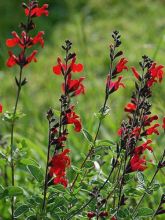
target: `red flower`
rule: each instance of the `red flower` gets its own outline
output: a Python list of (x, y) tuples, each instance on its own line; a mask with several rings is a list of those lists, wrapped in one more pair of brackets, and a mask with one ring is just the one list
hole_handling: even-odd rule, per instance
[(89, 219), (91, 219), (95, 216), (96, 216), (95, 212), (88, 212), (87, 215)]
[(48, 12), (47, 7), (48, 9), (48, 4), (44, 4), (42, 7), (38, 7), (38, 5), (35, 7), (31, 9), (31, 6), (26, 8), (25, 11), (26, 16), (35, 17), (39, 17), (43, 15), (48, 16)]
[(131, 69), (135, 77), (139, 80), (141, 79), (141, 77), (139, 73), (137, 71), (135, 67), (131, 67)]
[(161, 82), (163, 78), (164, 73), (163, 69), (164, 71), (164, 66), (162, 65), (155, 66), (158, 64), (154, 63), (153, 63), (149, 71), (152, 77), (152, 78), (156, 79), (160, 82)]
[(28, 64), (33, 61), (36, 62), (37, 62), (37, 60), (35, 56), (37, 54), (37, 50), (34, 50), (29, 57), (25, 58), (27, 57), (25, 57), (23, 52), (18, 56), (20, 57), (15, 56), (12, 52), (13, 51), (9, 51), (9, 57), (6, 64), (8, 67), (12, 67), (17, 64), (17, 65), (24, 66)]
[(123, 77), (121, 76), (119, 76), (117, 81), (113, 82), (114, 81), (111, 81), (110, 77), (108, 74), (107, 81), (107, 88), (109, 89), (109, 93), (112, 93), (116, 91), (121, 87), (125, 88), (125, 86), (122, 82), (121, 84), (121, 81)]
[(72, 80), (71, 78), (71, 74), (69, 74), (67, 80), (66, 84), (66, 88), (65, 89), (65, 85), (63, 82), (62, 87), (63, 91), (68, 93), (72, 93), (71, 96), (76, 96), (80, 94), (84, 94), (85, 92), (85, 88), (83, 84), (82, 85), (82, 81), (86, 78), (85, 77), (81, 77), (78, 79), (76, 79)]
[(139, 137), (141, 129), (140, 127), (137, 127), (133, 129), (132, 134), (136, 136), (137, 137)]
[(146, 163), (146, 161), (145, 156), (141, 158), (140, 157), (138, 154), (136, 154), (131, 158), (130, 162), (132, 171), (143, 171), (147, 168)]
[(159, 135), (159, 133), (157, 129), (157, 127), (161, 126), (158, 124), (156, 124), (146, 130), (145, 133), (147, 135), (152, 135), (154, 133), (158, 135)]
[(60, 75), (62, 73), (63, 75), (66, 70), (66, 68), (70, 69), (70, 70), (69, 74), (72, 70), (74, 73), (83, 71), (83, 65), (79, 63), (80, 64), (75, 64), (76, 58), (76, 57), (73, 58), (70, 65), (69, 64), (67, 68), (66, 65), (62, 63), (61, 59), (58, 57), (57, 62), (58, 64), (55, 66), (53, 66), (53, 71), (56, 75)]
[(165, 118), (164, 116), (163, 121), (162, 128), (165, 129)]
[(100, 212), (99, 216), (102, 217), (107, 217), (108, 216), (108, 212), (107, 211), (104, 211)]
[(74, 124), (75, 128), (73, 129), (77, 132), (80, 132), (82, 128), (81, 122), (79, 117), (76, 113), (71, 110), (72, 111), (66, 114), (66, 120), (65, 118), (66, 122), (64, 123), (69, 124)]
[(123, 129), (121, 128), (119, 128), (117, 132), (118, 136), (121, 136), (123, 132)]
[(146, 115), (144, 119), (145, 119), (144, 124), (146, 126), (150, 126), (150, 125), (154, 120), (158, 120), (158, 116), (156, 115), (149, 117)]
[(1, 103), (0, 105), (0, 113), (2, 113), (3, 109), (3, 107)]
[(114, 216), (110, 219), (112, 220), (116, 220), (118, 219)]
[(137, 107), (134, 103), (129, 103), (125, 106), (124, 111), (127, 112), (131, 112), (131, 113), (135, 111)]
[(53, 182), (55, 185), (60, 184), (62, 184), (66, 189), (68, 182), (68, 180), (66, 178), (59, 176), (58, 176), (54, 178)]
[(122, 57), (118, 63), (117, 63), (116, 67), (117, 73), (119, 73), (123, 71), (124, 69), (127, 70), (128, 70), (128, 68), (125, 64), (129, 61), (127, 59), (123, 58)]
[(35, 44), (40, 43), (43, 48), (44, 45), (44, 40), (42, 36), (44, 35), (44, 32), (38, 32), (38, 33), (34, 38), (27, 36), (26, 32), (24, 30), (22, 33), (22, 38), (19, 37), (15, 31), (12, 32), (13, 38), (11, 39), (7, 39), (6, 41), (6, 45), (9, 47), (13, 47), (17, 45), (18, 45), (22, 48), (28, 48)]
[(150, 75), (151, 77), (148, 81), (147, 83), (148, 87), (151, 87), (154, 83), (159, 82), (161, 82), (163, 78), (164, 72), (164, 66), (162, 65), (155, 66), (158, 64), (155, 63), (154, 62), (149, 70)]
[(137, 154), (141, 154), (147, 149), (152, 152), (153, 150), (151, 146), (148, 145), (152, 143), (152, 140), (147, 140), (146, 142), (139, 146), (135, 148), (135, 153)]
[(67, 185), (67, 181), (65, 176), (66, 174), (66, 167), (67, 169), (70, 165), (70, 159), (68, 155), (67, 155), (70, 151), (69, 149), (65, 149), (63, 152), (58, 154), (54, 155), (50, 163), (50, 167), (49, 174), (51, 177), (55, 177), (54, 180), (54, 184), (59, 184), (59, 183), (65, 186), (64, 187), (68, 186)]

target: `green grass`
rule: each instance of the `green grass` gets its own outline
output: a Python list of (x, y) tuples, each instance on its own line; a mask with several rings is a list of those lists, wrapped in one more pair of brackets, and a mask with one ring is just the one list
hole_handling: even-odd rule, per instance
[[(37, 30), (45, 29), (45, 49), (39, 49), (38, 62), (25, 68), (24, 76), (28, 79), (28, 83), (22, 91), (19, 107), (27, 115), (18, 124), (16, 128), (17, 134), (29, 139), (29, 147), (39, 147), (43, 152), (46, 151), (47, 141), (47, 126), (46, 113), (49, 107), (59, 109), (59, 99), (61, 78), (52, 74), (52, 66), (56, 64), (56, 60), (57, 56), (64, 56), (60, 47), (63, 43), (65, 39), (70, 39), (73, 43), (73, 49), (77, 54), (78, 62), (84, 63), (84, 69), (83, 76), (85, 76), (86, 94), (73, 100), (75, 101), (77, 112), (82, 117), (83, 126), (94, 135), (98, 122), (93, 113), (98, 111), (103, 102), (104, 96), (104, 88), (109, 65), (109, 45), (111, 42), (111, 34), (113, 30), (119, 30), (122, 36), (122, 48), (129, 61), (129, 66), (136, 65), (137, 67), (142, 55), (146, 54), (160, 63), (164, 63), (165, 45), (165, 37), (164, 25), (165, 21), (164, 10), (164, 1), (158, 0), (154, 1), (150, 0), (139, 1), (125, 0), (127, 1), (115, 0), (87, 0), (57, 1), (49, 0), (50, 8), (50, 16), (39, 19), (37, 20)], [(4, 111), (13, 109), (16, 87), (14, 82), (14, 78), (18, 73), (18, 68), (8, 69), (4, 66), (7, 58), (7, 48), (4, 46), (6, 38), (10, 37), (10, 32), (16, 28), (20, 19), (14, 19), (18, 14), (22, 17), (21, 10), (19, 7), (20, 1), (6, 1), (2, 0), (0, 4), (0, 13), (5, 12), (1, 18), (0, 23), (0, 28), (1, 32), (0, 39), (1, 45), (0, 50), (0, 84), (1, 103), (4, 105)], [(109, 104), (111, 108), (110, 117), (104, 121), (100, 134), (100, 138), (108, 138), (116, 139), (116, 133), (122, 120), (126, 116), (123, 112), (123, 108), (130, 98), (134, 79), (131, 71), (124, 73), (125, 77), (124, 79), (127, 89), (122, 89), (111, 97)], [(80, 152), (87, 152), (88, 145), (81, 134), (74, 134), (72, 129), (69, 141), (72, 151), (71, 155), (74, 160), (79, 160), (81, 156)], [(159, 113), (161, 118), (165, 113), (164, 111), (165, 105), (164, 101), (165, 91), (164, 82), (160, 85), (156, 85), (154, 90), (153, 103), (153, 113)], [(162, 136), (155, 138), (155, 153), (159, 156), (165, 140)], [(5, 123), (1, 123), (1, 130), (2, 134), (10, 129)], [(38, 160), (43, 157), (34, 150), (32, 153)], [(163, 176), (160, 175), (159, 179), (163, 180)], [(155, 197), (155, 205), (158, 199)]]

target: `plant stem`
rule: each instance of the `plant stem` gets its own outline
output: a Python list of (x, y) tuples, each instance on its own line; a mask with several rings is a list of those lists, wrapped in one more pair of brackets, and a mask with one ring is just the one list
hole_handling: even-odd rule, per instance
[[(120, 155), (121, 151), (120, 151), (112, 168), (106, 180), (100, 187), (97, 192), (98, 193), (103, 189), (108, 182), (116, 166), (118, 162), (118, 159)], [(77, 214), (79, 213), (91, 203), (95, 197), (93, 195), (90, 200), (86, 203), (79, 209), (75, 211), (75, 213), (70, 217), (66, 219), (69, 220), (73, 218), (71, 217), (73, 217)]]
[[(19, 100), (21, 90), (22, 74), (22, 67), (20, 67), (19, 79), (18, 84), (18, 88), (16, 98), (14, 109), (11, 125), (11, 142), (10, 140), (11, 152), (10, 150), (11, 161), (10, 165), (11, 165), (12, 183), (12, 187), (13, 186), (15, 185), (14, 172), (14, 135), (15, 121), (15, 117), (17, 112), (17, 108)], [(12, 220), (14, 219), (14, 197), (12, 197), (11, 200), (11, 208), (12, 216)]]
[(50, 120), (49, 123), (49, 137), (48, 144), (47, 159), (46, 168), (45, 175), (44, 190), (44, 197), (43, 201), (42, 212), (44, 211), (46, 204), (46, 197), (47, 193), (48, 179), (48, 169), (50, 156), (50, 152), (51, 142), (50, 144), (51, 139), (50, 124)]
[[(93, 150), (95, 147), (96, 142), (100, 129), (103, 118), (101, 117), (100, 117), (98, 126), (95, 137), (93, 141), (92, 145), (87, 155), (86, 156), (86, 157), (80, 167), (81, 170), (84, 166), (89, 157), (92, 155)], [(101, 114), (103, 115), (103, 113), (105, 110), (106, 105), (108, 98), (106, 94), (105, 98)], [(72, 190), (79, 176), (79, 173), (78, 173), (75, 178), (70, 188), (70, 190)]]

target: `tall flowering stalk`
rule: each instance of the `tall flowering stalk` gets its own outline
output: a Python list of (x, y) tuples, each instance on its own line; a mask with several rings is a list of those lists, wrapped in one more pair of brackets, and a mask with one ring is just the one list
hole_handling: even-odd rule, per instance
[[(65, 56), (64, 63), (62, 61), (58, 56), (57, 63), (58, 64), (53, 67), (53, 73), (56, 75), (62, 75), (63, 77), (62, 90), (62, 94), (60, 98), (60, 115), (58, 119), (54, 116), (53, 110), (51, 108), (47, 113), (47, 117), (49, 124), (49, 135), (47, 157), (46, 171), (45, 173), (44, 196), (42, 209), (44, 212), (46, 205), (46, 199), (47, 189), (49, 185), (54, 184), (62, 184), (65, 188), (69, 184), (66, 176), (66, 170), (70, 167), (71, 162), (69, 157), (70, 149), (66, 148), (66, 144), (68, 136), (68, 130), (67, 128), (69, 124), (73, 124), (75, 132), (80, 132), (82, 127), (80, 118), (75, 112), (74, 107), (71, 103), (71, 99), (77, 95), (84, 94), (85, 90), (83, 83), (84, 77), (81, 77), (77, 79), (74, 79), (74, 74), (83, 71), (83, 65), (79, 63), (76, 65), (76, 54), (70, 52), (72, 44), (68, 39), (62, 47), (65, 52)], [(50, 155), (50, 151), (51, 147), (53, 150), (53, 155)]]
[[(152, 95), (152, 87), (154, 84), (162, 81), (164, 74), (164, 66), (158, 65), (146, 56), (142, 56), (143, 60), (140, 64), (142, 71), (142, 75), (132, 66), (132, 71), (137, 81), (135, 84), (136, 91), (132, 93), (131, 101), (125, 106), (124, 110), (129, 113), (128, 120), (123, 122), (119, 131), (119, 135), (121, 136), (120, 146), (125, 152), (123, 166), (123, 173), (120, 182), (119, 192), (118, 209), (123, 203), (124, 194), (122, 192), (123, 187), (125, 183), (124, 178), (125, 180), (125, 174), (136, 171), (140, 171), (143, 172), (147, 167), (147, 162), (146, 157), (144, 154), (146, 150), (153, 152), (152, 144), (152, 140), (147, 138), (153, 134), (159, 135), (158, 129), (160, 125), (159, 123), (153, 122), (158, 120), (158, 115), (152, 115), (151, 111), (151, 107), (150, 98)], [(143, 141), (142, 137), (145, 137), (145, 142)], [(139, 141), (142, 142), (139, 145)]]
[[(21, 91), (22, 87), (27, 83), (27, 79), (24, 77), (23, 79), (23, 69), (32, 62), (32, 61), (37, 62), (36, 55), (38, 51), (34, 49), (30, 56), (28, 50), (34, 46), (34, 45), (39, 44), (40, 44), (42, 48), (44, 45), (44, 41), (43, 37), (44, 33), (43, 31), (38, 32), (37, 36), (32, 37), (31, 35), (31, 31), (35, 29), (35, 24), (33, 20), (35, 17), (39, 17), (43, 15), (49, 16), (48, 15), (48, 9), (47, 11), (48, 5), (46, 4), (39, 8), (38, 1), (34, 0), (30, 0), (28, 4), (24, 3), (22, 3), (27, 20), (26, 24), (22, 23), (20, 25), (21, 32), (21, 36), (19, 36), (14, 30), (12, 33), (12, 37), (11, 39), (7, 39), (6, 42), (7, 47), (12, 48), (16, 47), (20, 48), (20, 53), (19, 51), (18, 55), (14, 54), (10, 49), (9, 52), (9, 57), (6, 63), (6, 65), (10, 68), (16, 65), (20, 66), (19, 67), (19, 74), (18, 79), (16, 76), (15, 79), (17, 87), (17, 91), (14, 109), (12, 116), (11, 125), (11, 142), (10, 140), (11, 150), (10, 154), (11, 158), (11, 164), (12, 186), (16, 185), (15, 184), (15, 171), (14, 150), (15, 150), (14, 143), (14, 132), (17, 113), (17, 109)], [(12, 215), (12, 219), (14, 219), (14, 197), (12, 197), (11, 206)]]
[[(114, 43), (110, 45), (110, 54), (109, 52), (110, 58), (110, 63), (109, 72), (107, 76), (106, 86), (105, 87), (105, 91), (104, 102), (102, 107), (100, 110), (101, 115), (100, 115), (97, 129), (96, 134), (90, 149), (80, 167), (82, 169), (85, 165), (88, 159), (89, 158), (94, 154), (96, 142), (100, 131), (101, 125), (105, 115), (108, 108), (107, 103), (111, 94), (117, 91), (121, 87), (125, 88), (125, 86), (123, 82), (122, 81), (123, 76), (121, 75), (120, 75), (124, 70), (128, 70), (128, 67), (126, 66), (127, 62), (128, 62), (126, 58), (122, 57), (117, 63), (115, 62), (117, 58), (123, 55), (123, 52), (118, 50), (117, 52), (117, 50), (121, 44), (120, 35), (118, 31), (114, 31), (112, 35), (112, 37), (114, 41)], [(71, 189), (73, 189), (76, 182), (78, 178), (79, 174), (77, 174), (72, 184)]]

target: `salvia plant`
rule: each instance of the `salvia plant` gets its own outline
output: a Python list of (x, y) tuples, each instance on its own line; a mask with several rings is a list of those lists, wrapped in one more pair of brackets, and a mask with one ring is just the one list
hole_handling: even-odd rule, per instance
[[(158, 64), (147, 56), (143, 55), (137, 70), (134, 66), (130, 68), (121, 48), (121, 37), (118, 31), (113, 31), (109, 52), (109, 71), (103, 82), (105, 81), (105, 91), (102, 95), (103, 99), (102, 106), (96, 115), (97, 126), (95, 133), (87, 131), (82, 123), (81, 118), (77, 113), (74, 98), (84, 94), (86, 89), (84, 85), (83, 64), (77, 62), (77, 55), (72, 50), (72, 44), (71, 40), (66, 40), (61, 48), (64, 58), (58, 57), (52, 69), (52, 74), (61, 79), (61, 93), (58, 101), (60, 109), (48, 108), (45, 119), (49, 131), (45, 135), (47, 142), (45, 167), (41, 167), (40, 161), (33, 160), (28, 153), (30, 147), (25, 139), (19, 140), (16, 134), (17, 124), (25, 114), (18, 110), (19, 101), (21, 97), (21, 91), (28, 81), (24, 74), (24, 69), (28, 67), (32, 61), (37, 62), (36, 56), (38, 52), (35, 48), (37, 44), (44, 48), (44, 31), (38, 31), (34, 21), (41, 16), (48, 16), (48, 4), (41, 5), (35, 0), (29, 0), (29, 3), (22, 3), (26, 22), (20, 22), (20, 33), (12, 32), (12, 37), (6, 40), (6, 45), (9, 49), (9, 57), (6, 63), (7, 67), (17, 66), (18, 73), (15, 78), (15, 104), (12, 110), (4, 112), (0, 103), (0, 111), (3, 116), (3, 122), (11, 129), (7, 137), (0, 135), (0, 149), (2, 182), (0, 184), (0, 219), (24, 219), (28, 220), (53, 219), (58, 220), (81, 219), (108, 219), (115, 220), (165, 219), (165, 199), (164, 182), (158, 181), (157, 176), (160, 172), (164, 177), (165, 157), (164, 146), (160, 146), (160, 154), (156, 156), (154, 152), (154, 140), (165, 133), (165, 117), (153, 114), (151, 101), (155, 84), (161, 83), (164, 76), (164, 66)], [(121, 89), (127, 88), (123, 81), (125, 71), (130, 71), (136, 82), (129, 103), (125, 104), (124, 111), (127, 116), (119, 125), (116, 141), (100, 139), (100, 130), (109, 114), (110, 109), (111, 97)], [(81, 159), (79, 163), (71, 162), (72, 152), (73, 147), (69, 143), (70, 136), (83, 133), (84, 143), (89, 146), (86, 153), (80, 151)], [(158, 204), (152, 204), (156, 202), (150, 199), (154, 195), (160, 196)], [(26, 181), (29, 181), (30, 188), (26, 187)], [(146, 175), (149, 171), (151, 179)], [(29, 176), (24, 182), (25, 175)], [(146, 203), (147, 198), (150, 202)]]

